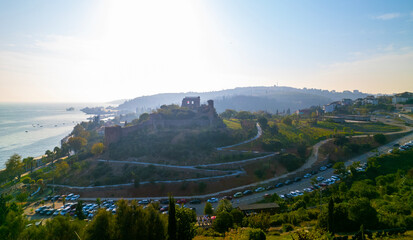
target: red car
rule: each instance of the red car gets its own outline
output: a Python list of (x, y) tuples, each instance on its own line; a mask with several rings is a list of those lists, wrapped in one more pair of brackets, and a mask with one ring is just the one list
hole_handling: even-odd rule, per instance
[(181, 204), (186, 204), (187, 203), (187, 199), (178, 199), (176, 202), (176, 203)]

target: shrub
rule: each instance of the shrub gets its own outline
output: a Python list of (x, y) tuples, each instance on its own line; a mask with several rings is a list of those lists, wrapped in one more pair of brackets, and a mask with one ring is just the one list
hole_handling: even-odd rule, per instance
[(29, 177), (24, 178), (22, 181), (24, 184), (29, 184), (31, 182), (31, 178)]
[(375, 134), (373, 137), (376, 142), (380, 144), (384, 144), (386, 141), (387, 140), (385, 135), (383, 134)]
[(292, 224), (290, 224), (286, 223), (288, 224), (283, 224), (282, 227), (283, 232), (287, 232), (295, 230), (294, 229), (294, 228)]

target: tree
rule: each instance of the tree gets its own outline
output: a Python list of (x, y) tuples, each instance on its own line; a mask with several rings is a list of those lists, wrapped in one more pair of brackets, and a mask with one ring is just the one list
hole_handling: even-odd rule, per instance
[(222, 113), (221, 112), (220, 116), (225, 119), (229, 119), (235, 117), (237, 113), (237, 111), (231, 109), (227, 109)]
[(55, 155), (57, 158), (61, 157), (62, 153), (62, 150), (58, 147), (56, 146), (53, 151)]
[(212, 215), (213, 213), (213, 211), (212, 204), (208, 202), (206, 202), (205, 205), (204, 210), (204, 214), (207, 215)]
[(217, 215), (215, 220), (213, 223), (213, 227), (215, 231), (222, 233), (226, 232), (230, 228), (233, 226), (233, 219), (231, 214), (225, 211), (224, 211), (217, 213)]
[(232, 204), (229, 200), (225, 199), (221, 199), (223, 200), (220, 200), (216, 211), (218, 213), (224, 211), (230, 213), (228, 212), (232, 212), (231, 211), (233, 207), (232, 208)]
[(6, 171), (8, 176), (12, 178), (16, 177), (17, 176), (20, 180), (20, 176), (23, 170), (24, 164), (21, 160), (21, 156), (17, 154), (13, 154), (6, 162)]
[(177, 223), (175, 207), (175, 201), (171, 194), (169, 197), (169, 205), (168, 224), (168, 239), (171, 240), (177, 240), (177, 232), (176, 234), (177, 228)]
[(380, 144), (384, 144), (386, 141), (387, 140), (385, 135), (383, 134), (375, 134), (373, 137), (376, 142)]
[(95, 240), (93, 239), (107, 240), (116, 239), (115, 236), (115, 220), (113, 215), (109, 212), (104, 209), (99, 209), (96, 215), (93, 220), (88, 226), (86, 230), (86, 239)]
[(82, 207), (83, 201), (79, 200), (76, 206), (75, 212), (76, 216), (79, 220), (81, 220), (85, 219), (85, 215), (84, 215)]
[[(151, 240), (161, 240), (166, 239), (166, 223), (164, 220), (163, 216), (159, 213), (158, 208), (151, 204), (148, 208), (145, 209), (145, 218), (144, 222), (146, 225), (146, 229), (148, 234), (146, 239)], [(179, 219), (178, 221), (178, 234), (179, 232)], [(192, 210), (188, 209), (186, 209), (190, 211)], [(178, 211), (177, 211), (177, 217), (178, 215)], [(177, 238), (180, 239), (182, 238)]]
[(334, 202), (332, 198), (330, 198), (328, 205), (328, 228), (327, 228), (330, 233), (334, 234)]
[(103, 153), (104, 149), (104, 144), (102, 143), (96, 143), (92, 146), (91, 150), (92, 154), (97, 155), (99, 155)]
[(71, 137), (68, 141), (69, 147), (76, 152), (77, 152), (83, 147), (87, 144), (87, 140), (85, 138), (81, 137)]
[(262, 128), (263, 129), (267, 129), (269, 127), (268, 123), (268, 119), (262, 116), (260, 117), (259, 117), (257, 121), (258, 121), (258, 122)]
[(25, 167), (25, 171), (29, 171), (28, 170), (32, 171), (34, 163), (34, 158), (32, 157), (26, 157), (28, 158), (24, 158), (23, 161)]
[(292, 124), (292, 119), (290, 117), (286, 117), (282, 119), (282, 122), (286, 125), (291, 126)]
[(336, 162), (333, 166), (333, 168), (336, 170), (334, 171), (337, 175), (338, 174), (343, 178), (346, 174), (347, 172), (346, 171), (345, 164), (342, 162)]
[(260, 213), (258, 214), (254, 214), (248, 217), (248, 219), (249, 227), (256, 228), (258, 228), (264, 231), (266, 231), (269, 229), (270, 225), (270, 215), (267, 213)]
[(76, 137), (81, 137), (87, 139), (89, 136), (90, 135), (89, 132), (87, 132), (83, 126), (79, 124), (77, 124), (74, 128), (72, 132), (72, 134)]
[(43, 237), (45, 238), (43, 239), (52, 239), (67, 240), (78, 239), (77, 234), (82, 235), (82, 232), (84, 228), (85, 223), (83, 221), (79, 221), (77, 220), (73, 221), (70, 217), (66, 216), (57, 216), (51, 220), (46, 222), (46, 229), (47, 235)]
[(369, 200), (366, 198), (357, 198), (349, 201), (348, 216), (349, 219), (357, 223), (358, 225), (362, 225), (362, 224), (368, 228), (375, 227), (378, 221), (377, 214), (376, 210), (371, 206)]
[(278, 134), (278, 128), (277, 124), (273, 123), (275, 124), (270, 125), (269, 130), (269, 131), (271, 135), (275, 135)]
[(191, 240), (195, 235), (195, 231), (196, 213), (192, 210), (181, 206), (181, 207), (177, 208), (176, 214), (177, 224), (177, 228), (176, 235), (177, 239), (182, 240)]
[(6, 216), (5, 222), (4, 223), (0, 228), (0, 239), (7, 239), (14, 240), (18, 239), (18, 238), (20, 234), (24, 229), (27, 221), (26, 220), (23, 215), (19, 212), (13, 211), (9, 211)]
[(243, 220), (244, 216), (244, 215), (240, 210), (236, 209), (232, 209), (230, 213), (232, 215), (233, 219), (233, 223), (237, 225), (239, 227), (243, 226), (242, 225)]

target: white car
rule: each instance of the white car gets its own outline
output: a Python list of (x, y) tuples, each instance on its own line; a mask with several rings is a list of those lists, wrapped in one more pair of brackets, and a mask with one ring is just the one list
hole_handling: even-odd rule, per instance
[(315, 179), (319, 182), (320, 182), (324, 180), (324, 177), (320, 176)]
[(314, 191), (310, 188), (304, 188), (303, 191), (306, 192), (311, 192)]

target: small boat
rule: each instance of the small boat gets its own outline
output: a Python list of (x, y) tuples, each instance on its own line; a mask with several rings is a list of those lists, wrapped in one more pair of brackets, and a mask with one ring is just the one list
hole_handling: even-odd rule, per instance
[(27, 129), (25, 132), (28, 133)]
[(74, 111), (75, 110), (74, 107), (70, 107), (65, 109), (67, 110), (65, 111)]

